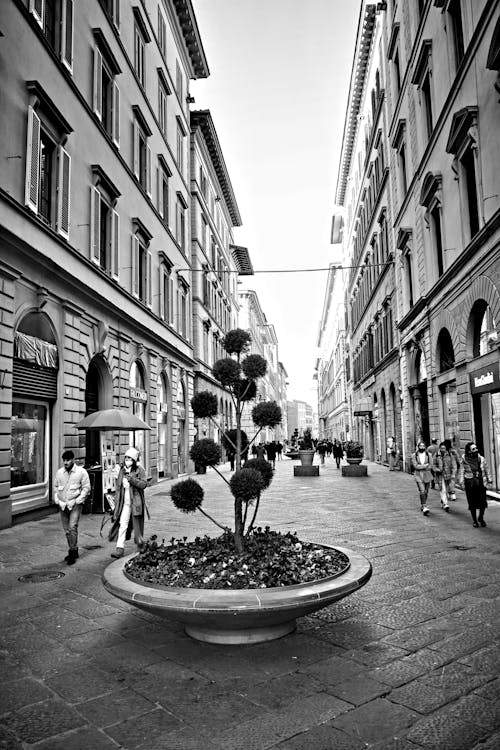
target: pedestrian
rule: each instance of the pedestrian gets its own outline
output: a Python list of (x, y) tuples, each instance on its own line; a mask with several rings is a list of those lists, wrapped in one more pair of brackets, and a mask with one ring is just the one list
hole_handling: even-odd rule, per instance
[(267, 444), (266, 447), (267, 460), (271, 463), (272, 467), (275, 468), (276, 452), (276, 445), (274, 441)]
[[(485, 458), (479, 454), (477, 446), (474, 442), (468, 442), (465, 447), (465, 452), (460, 465), (458, 483), (464, 486), (468, 503), (468, 507), (472, 517), (473, 523), (473, 527), (485, 527), (484, 512), (487, 507), (486, 490), (486, 485), (492, 485), (492, 480)], [(478, 518), (475, 517), (478, 511)]]
[(279, 440), (276, 444), (276, 452), (278, 460), (279, 461), (283, 460), (282, 459), (282, 454), (284, 446), (283, 445)]
[(450, 510), (449, 506), (452, 490), (454, 493), (455, 482), (458, 470), (458, 464), (456, 458), (447, 447), (446, 440), (439, 444), (435, 462), (435, 477), (440, 489), (440, 494), (441, 506), (447, 513)]
[[(460, 467), (461, 459), (460, 455), (457, 451), (452, 445), (452, 441), (449, 439), (444, 439), (443, 442), (449, 452), (454, 458), (456, 462), (457, 466), (457, 477), (458, 475), (458, 468)], [(452, 501), (456, 501), (455, 485), (456, 481), (456, 477), (455, 480), (450, 480), (449, 491), (449, 499)]]
[(79, 557), (78, 548), (78, 526), (84, 503), (91, 491), (89, 475), (84, 468), (75, 464), (73, 451), (67, 450), (62, 453), (63, 467), (59, 468), (56, 474), (54, 486), (55, 494), (55, 501), (59, 507), (62, 526), (66, 536), (68, 545), (68, 553), (64, 559), (68, 565), (73, 565)]
[(439, 489), (439, 486), (435, 486), (439, 483), (435, 481), (435, 462), (436, 456), (438, 452), (438, 442), (437, 438), (433, 438), (430, 445), (426, 448), (431, 457), (431, 474), (432, 472), (431, 487), (433, 489)]
[(138, 463), (139, 451), (134, 447), (129, 447), (125, 453), (123, 463), (120, 468), (116, 484), (117, 499), (113, 517), (113, 522), (109, 535), (109, 541), (116, 541), (116, 550), (110, 554), (112, 558), (119, 558), (123, 556), (125, 541), (130, 539), (133, 527), (134, 535), (134, 540), (139, 551), (143, 547), (144, 517), (146, 509), (144, 490), (147, 485), (146, 473), (143, 467)]
[[(265, 453), (266, 453), (265, 446), (261, 441), (257, 446), (253, 446), (255, 447), (255, 457), (259, 459), (264, 459), (266, 458)], [(253, 448), (252, 451), (253, 453)]]
[(341, 460), (343, 457), (343, 449), (341, 443), (336, 439), (335, 439), (332, 450), (334, 459), (335, 459), (337, 469), (339, 469)]
[(397, 446), (396, 441), (394, 436), (389, 436), (387, 443), (387, 452), (389, 467), (389, 471), (394, 471), (396, 462), (397, 452)]
[(411, 465), (420, 496), (421, 511), (425, 517), (429, 514), (429, 509), (427, 506), (428, 493), (432, 478), (431, 465), (432, 467), (432, 458), (427, 449), (424, 441), (419, 441), (416, 450), (411, 457)]
[(318, 442), (317, 447), (317, 451), (320, 457), (320, 461), (323, 466), (325, 462), (326, 446), (326, 441), (322, 440)]

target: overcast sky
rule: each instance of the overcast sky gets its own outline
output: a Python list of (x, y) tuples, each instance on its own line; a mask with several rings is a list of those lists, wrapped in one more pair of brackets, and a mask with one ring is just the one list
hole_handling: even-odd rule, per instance
[[(195, 97), (194, 109), (210, 109), (242, 218), (242, 227), (235, 229), (235, 243), (248, 247), (255, 271), (326, 267), (333, 258), (330, 233), (347, 97), (360, 5), (359, 0), (192, 0), (210, 70), (210, 78), (191, 83), (191, 92)], [(258, 274), (241, 279), (243, 288), (256, 290), (268, 323), (274, 325), (279, 343), (279, 358), (288, 372), (288, 399), (301, 399), (317, 407), (313, 377), (317, 351), (317, 335), (327, 277), (327, 272)]]

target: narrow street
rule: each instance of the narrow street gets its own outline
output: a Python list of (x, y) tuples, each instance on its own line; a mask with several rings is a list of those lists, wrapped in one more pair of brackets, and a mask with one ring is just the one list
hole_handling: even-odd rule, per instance
[[(421, 516), (414, 478), (369, 462), (367, 478), (343, 478), (330, 457), (317, 478), (293, 478), (293, 461), (278, 462), (274, 482), (261, 500), (260, 524), (295, 532), (303, 539), (351, 548), (367, 556), (373, 564), (373, 578), (357, 593), (299, 622), (295, 634), (271, 643), (242, 647), (214, 646), (193, 641), (176, 625), (132, 608), (107, 594), (100, 580), (113, 546), (99, 535), (102, 515), (83, 516), (80, 525), (80, 558), (72, 568), (65, 565), (66, 543), (57, 514), (0, 531), (0, 650), (2, 685), (0, 700), (0, 748), (11, 750), (109, 750), (116, 748), (155, 750), (360, 750), (367, 747), (389, 750), (495, 750), (500, 746), (500, 660), (498, 623), (500, 612), (500, 503), (490, 502), (486, 515), (487, 528), (473, 528), (462, 491), (448, 515), (439, 508), (439, 492), (430, 491), (430, 517)], [(200, 513), (192, 518), (176, 511), (167, 494), (171, 481), (147, 490), (151, 518), (145, 530), (166, 538), (218, 532)], [(220, 521), (231, 521), (231, 499), (222, 480), (212, 471), (198, 478), (206, 490), (204, 507)], [(60, 572), (63, 577), (22, 583), (21, 576)]]

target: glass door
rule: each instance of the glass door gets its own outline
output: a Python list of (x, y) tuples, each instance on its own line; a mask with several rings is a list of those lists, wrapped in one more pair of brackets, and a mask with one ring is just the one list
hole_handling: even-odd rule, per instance
[(24, 398), (22, 401), (13, 401), (12, 406), (11, 441), (11, 493), (13, 505), (12, 512), (16, 514), (49, 504), (50, 495), (49, 490), (50, 407), (48, 402), (42, 402)]

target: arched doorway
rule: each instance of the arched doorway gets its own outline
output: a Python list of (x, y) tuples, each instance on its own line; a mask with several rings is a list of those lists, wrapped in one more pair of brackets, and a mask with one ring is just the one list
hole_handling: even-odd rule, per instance
[(441, 405), (441, 435), (446, 439), (450, 439), (454, 448), (459, 448), (459, 433), (458, 410), (457, 395), (455, 375), (455, 354), (452, 340), (448, 329), (442, 328), (439, 334), (437, 342), (436, 360), (438, 364), (438, 371), (440, 375), (449, 374), (449, 379), (445, 382), (441, 382), (439, 386)]
[(382, 458), (381, 435), (380, 415), (377, 394), (373, 394), (373, 420), (375, 427), (375, 457), (374, 457), (377, 462), (381, 462)]
[[(86, 376), (85, 391), (85, 417), (101, 409), (111, 408), (112, 404), (112, 392), (111, 377), (107, 363), (101, 355), (96, 355), (89, 363)], [(101, 456), (100, 435), (99, 431), (91, 430), (87, 430), (85, 434), (85, 465), (90, 466), (101, 463)]]
[(168, 436), (169, 434), (168, 428), (169, 408), (169, 393), (168, 380), (165, 374), (161, 373), (158, 377), (157, 382), (157, 418), (158, 440), (158, 478), (162, 479), (170, 475), (171, 470), (170, 463), (170, 456)]
[[(134, 360), (131, 365), (129, 377), (130, 396), (133, 414), (146, 422), (147, 392), (145, 384), (146, 380), (144, 366), (140, 360)], [(139, 450), (141, 457), (140, 459), (143, 466), (147, 467), (145, 430), (138, 430), (129, 432), (129, 445), (133, 446)]]
[(180, 474), (186, 473), (187, 467), (186, 434), (186, 415), (185, 392), (184, 382), (180, 381), (177, 390), (177, 415), (178, 427), (177, 450), (178, 472)]
[(46, 314), (36, 311), (27, 313), (19, 322), (14, 334), (11, 435), (10, 443), (11, 453), (11, 494), (13, 515), (47, 505), (50, 501), (50, 467), (52, 462), (51, 435), (52, 408), (57, 398), (58, 352), (57, 342), (50, 319)]
[(414, 353), (413, 384), (409, 388), (412, 399), (413, 411), (413, 445), (410, 447), (412, 452), (418, 441), (422, 440), (428, 445), (430, 441), (428, 410), (427, 381), (427, 373), (425, 361), (425, 357), (420, 347), (416, 347)]
[(382, 445), (386, 446), (388, 437), (387, 430), (387, 407), (385, 391), (386, 390), (382, 389), (381, 394), (381, 441)]

